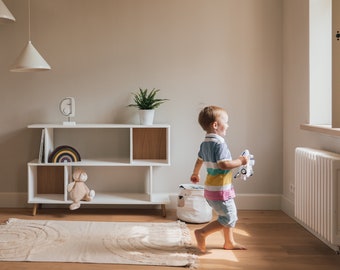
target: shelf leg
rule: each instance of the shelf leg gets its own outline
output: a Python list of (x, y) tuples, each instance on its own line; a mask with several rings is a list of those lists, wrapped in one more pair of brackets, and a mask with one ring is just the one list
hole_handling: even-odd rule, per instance
[(37, 213), (37, 209), (39, 208), (40, 204), (34, 204), (33, 209), (32, 215), (35, 216)]
[(166, 217), (166, 208), (165, 204), (161, 204), (161, 208), (162, 216), (165, 217)]

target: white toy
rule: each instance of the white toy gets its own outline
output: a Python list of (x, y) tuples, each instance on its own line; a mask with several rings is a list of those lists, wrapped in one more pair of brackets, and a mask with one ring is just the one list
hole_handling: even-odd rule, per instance
[(254, 156), (251, 154), (250, 153), (248, 149), (245, 149), (241, 155), (241, 156), (245, 156), (248, 157), (248, 161), (246, 165), (244, 165), (240, 166), (238, 171), (234, 176), (234, 178), (240, 177), (243, 180), (248, 180), (246, 179), (253, 175), (254, 171), (253, 172), (253, 167), (255, 164)]
[(84, 170), (80, 169), (76, 169), (73, 174), (73, 182), (69, 183), (67, 187), (70, 197), (73, 202), (70, 206), (70, 210), (75, 210), (79, 208), (80, 206), (80, 201), (90, 201), (94, 198), (95, 194), (95, 190), (90, 190), (85, 183), (86, 182), (88, 178), (87, 174)]

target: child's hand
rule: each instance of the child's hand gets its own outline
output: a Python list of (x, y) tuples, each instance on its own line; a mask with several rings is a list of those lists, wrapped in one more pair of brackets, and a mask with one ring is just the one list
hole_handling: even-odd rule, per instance
[(197, 174), (192, 174), (190, 179), (192, 183), (196, 184), (197, 183), (200, 181), (200, 176)]
[(247, 156), (240, 156), (239, 158), (242, 164), (242, 165), (246, 165), (248, 163), (249, 157)]

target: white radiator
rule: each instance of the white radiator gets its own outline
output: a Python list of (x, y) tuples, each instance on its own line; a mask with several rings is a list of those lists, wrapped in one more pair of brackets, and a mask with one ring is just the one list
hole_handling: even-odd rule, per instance
[(340, 242), (340, 155), (330, 152), (308, 148), (297, 147), (295, 151), (295, 216), (298, 222), (325, 243), (336, 250), (339, 250)]

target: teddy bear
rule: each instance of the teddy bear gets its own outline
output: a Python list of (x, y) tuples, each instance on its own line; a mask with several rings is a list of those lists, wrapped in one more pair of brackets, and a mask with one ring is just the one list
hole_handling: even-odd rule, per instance
[(77, 210), (80, 206), (80, 202), (81, 200), (86, 201), (90, 201), (94, 198), (95, 194), (95, 190), (90, 190), (85, 183), (86, 182), (88, 178), (87, 174), (84, 170), (80, 169), (76, 169), (73, 173), (73, 182), (69, 183), (67, 187), (68, 192), (70, 197), (73, 202), (68, 209), (73, 210)]

